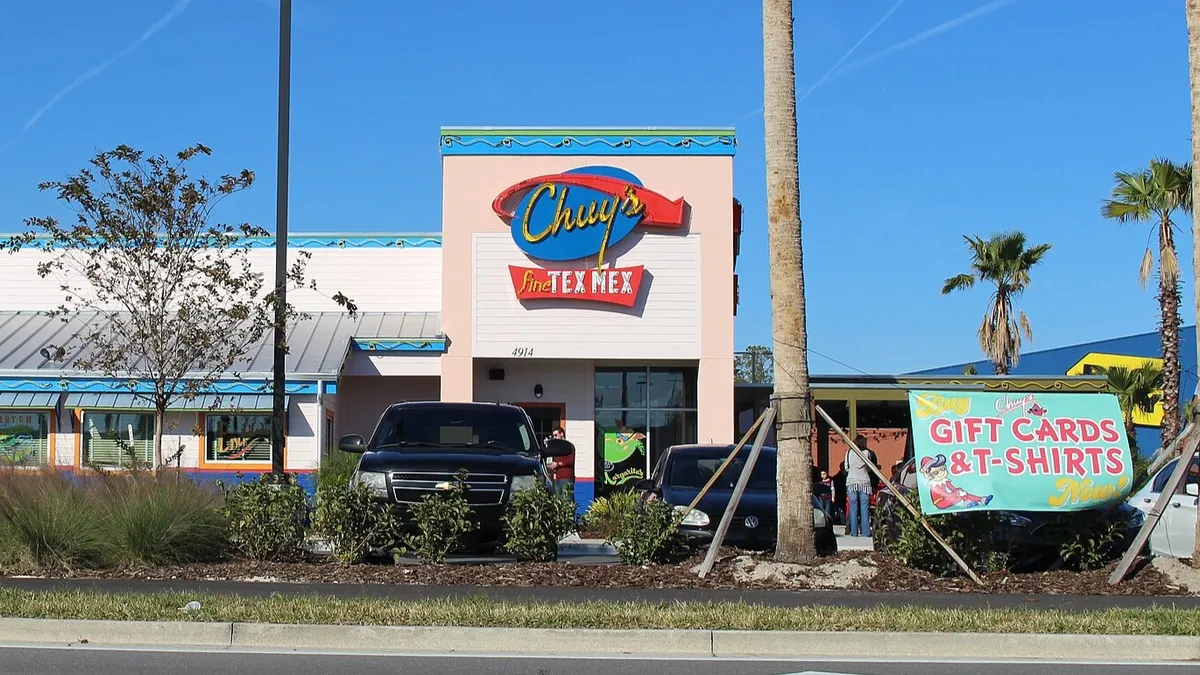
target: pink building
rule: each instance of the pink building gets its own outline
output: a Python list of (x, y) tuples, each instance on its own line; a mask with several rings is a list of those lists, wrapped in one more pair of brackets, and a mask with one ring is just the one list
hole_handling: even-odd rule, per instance
[[(541, 434), (561, 425), (578, 450), (576, 494), (582, 506), (617, 486), (630, 486), (651, 471), (662, 450), (675, 443), (734, 441), (734, 324), (740, 208), (733, 195), (734, 135), (732, 129), (442, 129), (443, 219), (441, 234), (292, 234), (288, 249), (310, 253), (309, 273), (324, 286), (353, 297), (362, 314), (352, 321), (328, 297), (304, 290), (288, 298), (313, 317), (292, 330), (288, 363), (288, 434), (285, 460), (288, 471), (311, 472), (343, 433), (369, 434), (382, 410), (399, 400), (501, 401), (524, 406)], [(71, 328), (41, 314), (62, 302), (57, 282), (36, 275), (40, 254), (29, 249), (8, 259), (0, 274), (6, 292), (0, 313), (0, 437), (4, 419), (19, 420), (20, 437), (36, 448), (21, 459), (74, 469), (121, 460), (106, 446), (108, 434), (132, 437), (140, 453), (153, 426), (144, 402), (129, 393), (128, 384), (70, 370)], [(270, 470), (270, 442), (263, 432), (271, 404), (263, 385), (270, 372), (270, 349), (264, 345), (241, 374), (218, 387), (225, 400), (183, 402), (172, 413), (168, 446), (178, 448), (178, 463), (210, 477)], [(255, 242), (262, 272), (271, 275), (273, 241)], [(59, 346), (67, 347), (67, 359), (45, 358)]]

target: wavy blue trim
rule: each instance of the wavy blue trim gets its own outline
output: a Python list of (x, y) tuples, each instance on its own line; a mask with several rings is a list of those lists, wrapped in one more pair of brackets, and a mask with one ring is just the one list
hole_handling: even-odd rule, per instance
[(736, 152), (736, 137), (732, 132), (728, 134), (666, 134), (653, 136), (600, 134), (592, 135), (577, 134), (529, 136), (479, 133), (475, 134), (445, 133), (441, 136), (441, 154), (446, 155), (587, 155), (591, 156), (642, 155), (734, 156)]
[[(154, 388), (148, 383), (126, 380), (95, 378), (8, 378), (0, 377), (0, 392), (46, 392), (55, 391), (73, 393), (148, 393)], [(220, 380), (199, 394), (262, 394), (271, 392), (271, 382), (267, 380), (250, 380), (246, 381)], [(317, 394), (317, 383), (313, 381), (288, 381), (285, 386), (285, 393), (292, 395)]]
[(360, 351), (387, 352), (410, 352), (445, 353), (448, 342), (444, 339), (407, 340), (388, 339), (352, 338), (353, 348)]
[[(376, 234), (309, 234), (299, 233), (288, 236), (288, 248), (442, 248), (442, 235), (435, 233), (405, 234), (382, 233)], [(237, 238), (230, 247), (263, 248), (275, 248), (275, 238), (263, 237)], [(0, 241), (17, 235), (0, 233)], [(36, 237), (34, 241), (43, 241), (46, 237)]]

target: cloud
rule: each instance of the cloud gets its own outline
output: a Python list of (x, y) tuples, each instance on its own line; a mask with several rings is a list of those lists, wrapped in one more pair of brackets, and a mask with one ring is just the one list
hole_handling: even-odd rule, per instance
[(814, 84), (807, 89), (802, 96), (800, 96), (796, 103), (797, 106), (813, 92), (823, 84), (830, 79), (831, 75), (877, 30), (886, 22), (888, 18), (898, 10), (905, 0), (899, 0), (846, 52), (815, 84)]
[[(102, 73), (118, 61), (131, 53), (161, 30), (173, 20), (185, 11), (192, 0), (178, 0), (169, 12), (149, 27), (135, 40), (114, 56), (90, 69), (54, 94), (47, 102), (30, 117), (21, 130), (20, 134), (24, 134), (31, 128), (56, 104), (78, 87)], [(0, 148), (1, 150), (12, 145), (15, 140)]]
[(911, 37), (903, 41), (850, 63), (837, 70), (828, 80), (832, 80), (893, 54), (910, 48), (963, 25), (983, 16), (995, 12), (1016, 2), (1018, 0), (996, 0)]

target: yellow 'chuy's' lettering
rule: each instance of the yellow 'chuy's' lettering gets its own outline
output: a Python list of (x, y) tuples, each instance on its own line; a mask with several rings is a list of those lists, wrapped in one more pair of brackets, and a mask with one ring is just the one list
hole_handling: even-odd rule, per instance
[[(634, 217), (644, 213), (645, 205), (638, 197), (632, 186), (626, 186), (622, 197), (612, 197), (572, 207), (567, 205), (569, 186), (544, 183), (533, 190), (521, 221), (521, 232), (525, 241), (532, 244), (537, 243), (551, 236), (557, 236), (561, 230), (567, 232), (584, 229), (601, 224), (605, 229), (598, 253), (597, 269), (602, 269), (606, 250), (610, 242), (612, 231), (618, 212), (628, 217)], [(552, 199), (556, 199), (555, 213), (550, 224), (537, 233), (531, 231), (531, 215), (537, 203), (543, 196)]]
[(923, 419), (933, 416), (938, 416), (949, 411), (963, 417), (970, 411), (971, 400), (966, 397), (946, 397), (935, 395), (922, 395), (917, 397), (917, 408), (916, 413), (918, 417)]
[(1071, 503), (1083, 503), (1105, 501), (1113, 498), (1123, 490), (1128, 481), (1128, 477), (1121, 477), (1115, 485), (1111, 484), (1096, 485), (1090, 478), (1082, 479), (1064, 477), (1056, 481), (1055, 488), (1061, 492), (1048, 498), (1048, 503), (1051, 507), (1060, 508)]

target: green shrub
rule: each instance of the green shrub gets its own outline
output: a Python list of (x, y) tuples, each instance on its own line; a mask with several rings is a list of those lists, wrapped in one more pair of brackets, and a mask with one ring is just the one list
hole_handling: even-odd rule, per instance
[[(927, 516), (928, 522), (968, 565), (976, 571), (991, 571), (1001, 569), (1007, 564), (1007, 552), (996, 550), (996, 530), (1004, 517), (993, 511), (964, 511), (955, 513)], [(906, 508), (900, 507), (890, 511), (886, 524), (876, 520), (874, 525), (893, 528), (896, 536), (886, 543), (888, 553), (904, 566), (929, 572), (941, 576), (952, 576), (963, 573), (961, 569)]]
[(659, 499), (645, 503), (640, 513), (624, 518), (613, 542), (619, 557), (624, 564), (641, 566), (654, 562), (676, 562), (686, 557), (690, 550), (678, 530), (681, 514), (671, 505)]
[(360, 459), (360, 455), (352, 453), (347, 453), (334, 448), (323, 461), (316, 473), (316, 491), (319, 496), (324, 489), (334, 486), (347, 487)]
[(503, 518), (506, 534), (504, 548), (521, 560), (547, 562), (557, 560), (559, 541), (573, 530), (575, 525), (575, 502), (569, 497), (552, 493), (547, 489), (541, 487), (519, 491), (513, 495)]
[(228, 535), (219, 492), (192, 480), (176, 471), (140, 472), (130, 475), (104, 475), (94, 482), (93, 493), (103, 526), (103, 536), (111, 546), (113, 561), (120, 564), (147, 565), (162, 565), (206, 561), (219, 558), (228, 552)]
[(1128, 516), (1114, 507), (1103, 512), (1090, 511), (1066, 513), (1056, 516), (1061, 527), (1056, 527), (1055, 531), (1062, 532), (1059, 549), (1059, 555), (1068, 568), (1085, 572), (1100, 569), (1124, 553), (1118, 546), (1130, 524)]
[(625, 521), (637, 515), (638, 496), (632, 492), (623, 491), (614, 493), (608, 496), (595, 499), (588, 508), (583, 517), (583, 524), (586, 529), (596, 532), (604, 539), (611, 542), (615, 539)]
[(452, 484), (451, 489), (441, 494), (423, 496), (420, 502), (409, 506), (418, 532), (408, 535), (405, 542), (408, 548), (420, 561), (428, 563), (443, 563), (450, 552), (460, 547), (464, 536), (475, 529), (474, 514), (466, 498), (466, 471), (459, 470)]
[(297, 484), (293, 475), (285, 473), (282, 482), (276, 483), (272, 474), (263, 474), (258, 480), (241, 482), (232, 488), (219, 484), (224, 494), (223, 515), (228, 525), (231, 545), (238, 554), (254, 560), (284, 559), (293, 558), (301, 552), (305, 537), (305, 524), (307, 513), (307, 496), (305, 490)]
[(67, 476), (52, 469), (35, 471), (7, 468), (0, 471), (0, 518), (6, 550), (2, 556), (12, 563), (25, 562), (40, 567), (63, 568), (95, 568), (108, 564), (111, 550), (105, 539), (101, 516), (85, 487), (73, 484)]
[(400, 540), (401, 535), (399, 523), (389, 506), (378, 502), (370, 488), (361, 484), (350, 487), (348, 483), (330, 482), (318, 488), (317, 501), (313, 524), (315, 530), (325, 537), (330, 545), (337, 560), (344, 564), (353, 564), (363, 561), (374, 549), (392, 549)]

